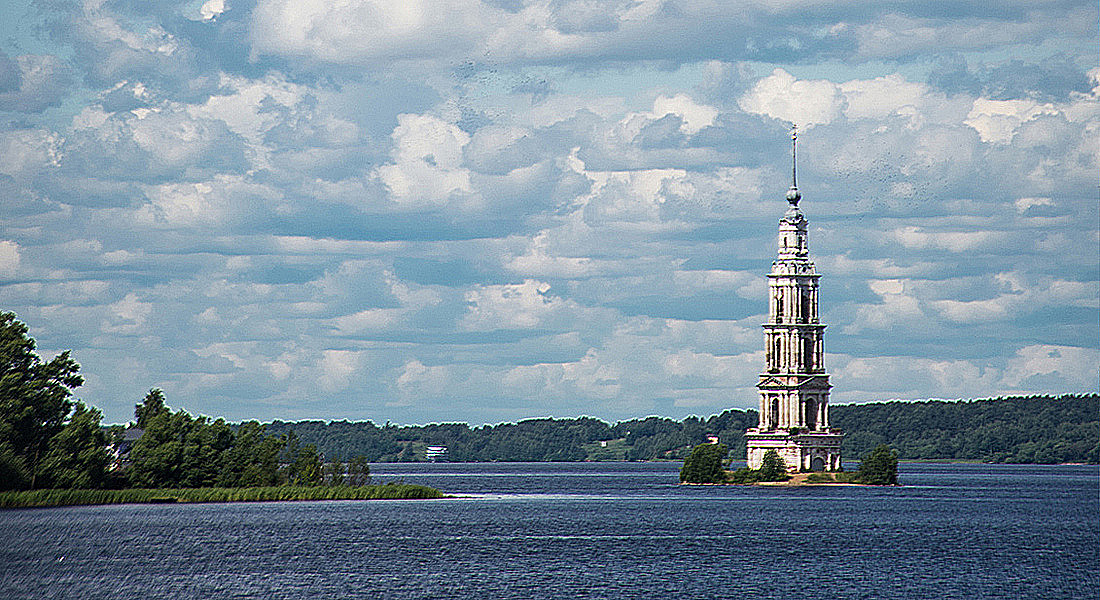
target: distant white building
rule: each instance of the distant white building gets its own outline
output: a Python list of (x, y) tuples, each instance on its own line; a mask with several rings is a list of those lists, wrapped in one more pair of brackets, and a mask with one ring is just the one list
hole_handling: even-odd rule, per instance
[(808, 253), (807, 238), (807, 222), (798, 206), (801, 195), (797, 187), (795, 157), (796, 134), (792, 130), (792, 184), (787, 193), (789, 207), (779, 224), (779, 253), (769, 275), (769, 317), (764, 326), (766, 370), (759, 378), (759, 425), (746, 431), (748, 467), (759, 469), (767, 450), (776, 450), (791, 471), (837, 471), (841, 469), (841, 432), (830, 428), (828, 399), (831, 387), (824, 366), (824, 325), (819, 320), (818, 275)]
[(435, 462), (446, 460), (447, 456), (447, 446), (427, 446), (425, 453), (428, 461)]

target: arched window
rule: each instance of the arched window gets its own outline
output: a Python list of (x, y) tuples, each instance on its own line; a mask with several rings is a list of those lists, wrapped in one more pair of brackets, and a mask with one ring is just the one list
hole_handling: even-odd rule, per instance
[(817, 421), (817, 403), (815, 399), (811, 397), (806, 399), (805, 404), (805, 419), (806, 427), (812, 430), (816, 429)]

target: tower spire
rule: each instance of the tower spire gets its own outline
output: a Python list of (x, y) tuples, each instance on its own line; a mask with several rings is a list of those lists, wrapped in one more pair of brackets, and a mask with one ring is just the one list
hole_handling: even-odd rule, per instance
[(796, 156), (797, 125), (792, 125), (791, 132), (792, 181), (791, 186), (786, 195), (788, 201), (792, 207), (797, 208), (801, 195), (797, 187)]
[(796, 151), (797, 129), (797, 125), (792, 125), (791, 131), (791, 135), (792, 175), (792, 189), (797, 189), (796, 164)]

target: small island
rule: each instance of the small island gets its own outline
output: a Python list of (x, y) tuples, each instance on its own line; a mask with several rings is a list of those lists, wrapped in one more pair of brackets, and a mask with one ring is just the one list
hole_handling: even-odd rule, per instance
[(680, 471), (681, 484), (761, 485), (898, 485), (897, 473), (898, 455), (885, 444), (879, 446), (864, 456), (857, 472), (791, 472), (777, 452), (770, 450), (765, 453), (760, 469), (746, 467), (733, 471), (725, 469), (728, 448), (724, 444), (706, 443), (695, 447)]

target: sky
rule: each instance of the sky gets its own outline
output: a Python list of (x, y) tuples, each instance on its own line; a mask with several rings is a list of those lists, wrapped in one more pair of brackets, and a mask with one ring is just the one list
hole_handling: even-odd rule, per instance
[(592, 416), (611, 421), (655, 415), (677, 418), (756, 406), (769, 271), (790, 174), (789, 128), (799, 126), (799, 186), (820, 284), (833, 403), (1097, 392), (1100, 362), (1100, 9), (1094, 0), (907, 1), (513, 0), (1, 0), (0, 21), (0, 306), (28, 324), (44, 358), (70, 349), (86, 380), (75, 396), (103, 411), (105, 422), (125, 423), (149, 388), (162, 388), (171, 407), (225, 419), (499, 423), (532, 417)]

